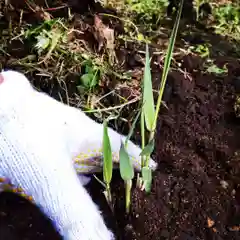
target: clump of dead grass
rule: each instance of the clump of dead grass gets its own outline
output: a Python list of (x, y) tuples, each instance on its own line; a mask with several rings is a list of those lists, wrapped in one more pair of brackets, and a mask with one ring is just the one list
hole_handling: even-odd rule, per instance
[[(115, 37), (114, 30), (102, 22), (101, 18), (96, 15), (94, 17), (94, 25), (92, 26), (84, 21), (84, 16), (76, 18), (70, 13), (68, 18), (52, 18), (48, 13), (42, 14), (44, 10), (32, 5), (30, 10), (34, 12), (41, 11), (42, 20), (36, 27), (22, 19), (17, 24), (12, 22), (11, 27), (6, 28), (6, 34), (1, 49), (4, 55), (9, 55), (10, 60), (7, 64), (14, 68), (21, 68), (27, 76), (35, 75), (46, 81), (58, 81), (65, 89), (66, 95), (68, 91), (66, 82), (71, 76), (75, 75), (75, 84), (79, 94), (74, 93), (74, 99), (67, 95), (67, 103), (72, 105), (76, 105), (90, 112), (95, 112), (96, 117), (103, 115), (98, 113), (100, 108), (109, 115), (115, 110), (120, 109), (121, 105), (126, 106), (128, 100), (123, 97), (118, 94), (115, 94), (121, 103), (119, 107), (114, 106), (113, 108), (104, 106), (102, 101), (106, 96), (102, 95), (102, 88), (107, 86), (111, 81), (110, 76), (119, 79), (124, 82), (124, 80), (129, 80), (129, 75), (119, 65), (115, 52)], [(7, 53), (8, 43), (15, 41), (21, 42), (23, 46), (27, 44), (30, 50), (24, 57), (16, 58)], [(94, 38), (90, 42), (85, 37), (86, 32), (90, 34)], [(117, 91), (122, 85), (118, 85)]]

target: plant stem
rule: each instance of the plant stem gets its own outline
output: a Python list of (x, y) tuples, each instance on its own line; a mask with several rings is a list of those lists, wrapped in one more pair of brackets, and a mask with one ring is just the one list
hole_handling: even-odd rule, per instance
[[(155, 131), (151, 131), (149, 137), (149, 143), (154, 139)], [(148, 167), (149, 165), (150, 159), (150, 155), (147, 155), (145, 161), (145, 166)]]
[(160, 86), (158, 98), (157, 102), (155, 115), (152, 129), (150, 136), (151, 140), (154, 136), (156, 125), (161, 104), (164, 91), (168, 73), (171, 64), (172, 54), (174, 48), (177, 32), (179, 25), (180, 19), (181, 17), (183, 4), (184, 0), (181, 0), (180, 6), (174, 26), (170, 39), (169, 45), (167, 50), (167, 54), (164, 62), (164, 66), (162, 78)]
[(127, 215), (130, 211), (131, 197), (131, 196), (132, 180), (128, 180), (127, 182), (126, 180), (125, 186), (126, 184), (125, 188), (126, 194), (125, 192), (126, 198), (126, 209)]
[[(144, 149), (145, 145), (145, 131), (144, 127), (145, 129), (144, 120), (144, 113), (142, 108), (141, 113), (141, 122), (140, 120), (141, 126), (141, 144), (142, 150)], [(144, 167), (145, 166), (145, 162), (144, 159), (145, 161), (143, 154), (141, 157), (141, 167)]]
[[(181, 0), (180, 5), (172, 33), (170, 38), (169, 45), (167, 50), (167, 54), (164, 62), (164, 66), (161, 83), (160, 85), (158, 97), (156, 106), (156, 110), (152, 127), (149, 138), (149, 142), (153, 140), (155, 133), (157, 121), (161, 105), (163, 95), (167, 78), (167, 77), (171, 63), (172, 55), (175, 43), (177, 33), (181, 16), (182, 12), (183, 4), (184, 0)], [(147, 167), (149, 166), (150, 156), (147, 156), (146, 159), (145, 166)]]
[[(143, 109), (142, 107), (141, 112), (140, 124), (141, 138), (141, 146), (142, 150), (144, 149), (145, 145), (145, 135), (144, 114)], [(141, 190), (142, 186), (142, 180), (139, 173), (137, 175), (137, 185)], [(143, 154), (141, 157), (141, 167), (142, 169), (145, 165), (145, 157)]]
[(108, 202), (111, 207), (112, 205), (112, 199), (110, 186), (111, 185), (107, 184), (106, 189), (106, 197)]

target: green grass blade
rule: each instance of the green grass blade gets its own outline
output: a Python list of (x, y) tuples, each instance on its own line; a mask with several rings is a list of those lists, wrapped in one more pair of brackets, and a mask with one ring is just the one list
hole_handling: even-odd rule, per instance
[(143, 102), (144, 116), (146, 124), (146, 128), (150, 131), (151, 131), (153, 126), (155, 113), (154, 100), (153, 96), (152, 81), (150, 64), (149, 51), (148, 45), (146, 45), (146, 55), (145, 66), (143, 84)]
[(134, 177), (134, 169), (131, 161), (123, 143), (121, 143), (120, 151), (119, 153), (120, 169), (120, 173), (123, 180), (126, 181), (132, 180)]
[[(170, 39), (167, 51), (166, 57), (164, 63), (164, 67), (160, 86), (158, 98), (156, 106), (156, 110), (153, 123), (152, 128), (150, 132), (149, 142), (150, 142), (155, 139), (154, 138), (156, 126), (161, 104), (164, 91), (168, 73), (170, 68), (172, 57), (173, 52), (177, 34), (182, 13), (183, 4), (184, 0), (181, 0), (180, 5), (175, 23), (173, 29)], [(152, 175), (151, 169), (149, 167), (150, 156), (148, 154), (146, 157), (146, 162), (144, 168), (142, 168), (142, 175), (144, 182), (144, 187), (146, 191), (146, 192), (150, 192), (151, 189)]]
[(103, 126), (104, 130), (103, 131), (103, 173), (104, 181), (107, 185), (108, 184), (111, 182), (112, 176), (113, 166), (112, 157), (112, 153), (111, 146), (109, 138), (108, 131), (107, 121), (104, 121)]
[(173, 29), (170, 39), (167, 51), (166, 57), (164, 62), (164, 66), (161, 83), (160, 85), (159, 94), (156, 107), (156, 111), (153, 125), (153, 129), (155, 129), (159, 112), (165, 86), (167, 78), (168, 73), (170, 68), (172, 57), (173, 52), (177, 34), (179, 26), (181, 16), (182, 12), (183, 4), (184, 0), (181, 0), (180, 5), (175, 23)]
[(102, 181), (94, 174), (93, 173), (94, 178), (106, 189), (106, 184)]

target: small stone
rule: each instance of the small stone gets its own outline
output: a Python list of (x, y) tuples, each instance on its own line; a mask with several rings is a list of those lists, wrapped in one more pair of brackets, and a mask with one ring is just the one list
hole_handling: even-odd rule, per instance
[(127, 231), (129, 231), (133, 230), (133, 226), (131, 224), (127, 224), (125, 227), (126, 232)]
[(227, 189), (229, 185), (226, 181), (222, 180), (220, 182), (221, 186), (225, 189)]

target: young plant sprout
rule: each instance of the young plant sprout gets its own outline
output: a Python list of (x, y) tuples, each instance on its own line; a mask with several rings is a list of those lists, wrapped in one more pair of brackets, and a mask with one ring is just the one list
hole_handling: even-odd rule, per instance
[(106, 119), (103, 124), (103, 165), (103, 180), (104, 178), (105, 189), (104, 194), (108, 203), (111, 208), (112, 204), (112, 200), (110, 184), (112, 179), (113, 165), (112, 156), (112, 152), (111, 145), (108, 133), (107, 123)]
[(148, 44), (146, 47), (146, 56), (144, 76), (143, 83), (143, 108), (141, 126), (141, 133), (143, 134), (146, 125), (146, 127), (150, 134), (149, 135), (148, 143), (145, 147), (142, 143), (142, 153), (141, 153), (143, 161), (142, 174), (142, 180), (143, 182), (142, 189), (145, 189), (146, 192), (150, 192), (151, 188), (152, 178), (152, 173), (149, 167), (150, 156), (154, 148), (154, 140), (157, 120), (160, 109), (161, 104), (167, 78), (168, 73), (170, 69), (171, 61), (174, 47), (177, 33), (182, 12), (183, 4), (184, 0), (181, 0), (180, 6), (174, 26), (170, 39), (165, 60), (164, 62), (164, 66), (158, 97), (156, 106), (155, 110), (154, 104), (154, 100), (153, 95), (151, 74), (149, 53)]
[[(151, 185), (151, 171), (149, 167), (148, 166), (148, 160), (150, 157), (151, 152), (148, 151), (151, 149), (148, 143), (145, 147), (145, 144), (145, 127), (150, 132), (151, 132), (153, 128), (153, 124), (154, 120), (155, 110), (153, 94), (152, 83), (150, 66), (150, 62), (148, 45), (146, 45), (146, 55), (145, 66), (143, 82), (143, 98), (142, 103), (143, 101), (141, 128), (141, 132), (144, 136), (144, 137), (141, 138), (144, 139), (144, 144), (142, 144), (142, 151), (141, 155), (142, 159), (142, 178), (144, 186), (147, 192), (150, 191)], [(142, 182), (141, 180), (140, 183)]]
[[(156, 108), (155, 107), (153, 93), (151, 73), (149, 51), (148, 45), (146, 45), (146, 58), (143, 82), (143, 86), (142, 109), (138, 113), (135, 119), (128, 136), (123, 144), (122, 141), (119, 153), (120, 165), (120, 174), (125, 183), (125, 193), (126, 211), (128, 214), (130, 210), (131, 198), (132, 181), (134, 177), (134, 169), (130, 158), (126, 150), (127, 148), (127, 143), (133, 133), (136, 123), (141, 114), (141, 126), (142, 148), (141, 156), (142, 158), (142, 163), (141, 178), (138, 174), (137, 185), (147, 192), (151, 192), (152, 176), (152, 172), (149, 166), (150, 156), (154, 149), (156, 125), (164, 91), (168, 73), (170, 68), (171, 60), (182, 11), (183, 3), (184, 0), (181, 0), (180, 7), (171, 36), (164, 64), (164, 68), (161, 81)], [(109, 204), (111, 206), (112, 202), (110, 184), (112, 177), (112, 170), (113, 168), (111, 147), (107, 129), (107, 122), (104, 120), (103, 149), (104, 166), (103, 171), (105, 189), (106, 189), (104, 193)], [(149, 138), (147, 143), (145, 146), (145, 127), (149, 132)]]
[(134, 177), (134, 170), (131, 161), (127, 152), (126, 151), (124, 142), (123, 144), (122, 142), (119, 154), (120, 160), (120, 172), (121, 176), (125, 183), (125, 194), (126, 212), (129, 213), (130, 209), (131, 196), (132, 180)]
[(134, 177), (134, 169), (132, 163), (128, 154), (126, 150), (128, 141), (131, 137), (135, 128), (137, 121), (141, 112), (142, 111), (139, 111), (134, 121), (127, 137), (124, 144), (122, 141), (121, 147), (119, 152), (120, 166), (120, 170), (121, 178), (124, 180), (125, 184), (125, 197), (126, 211), (128, 214), (130, 210), (131, 198), (132, 180)]

